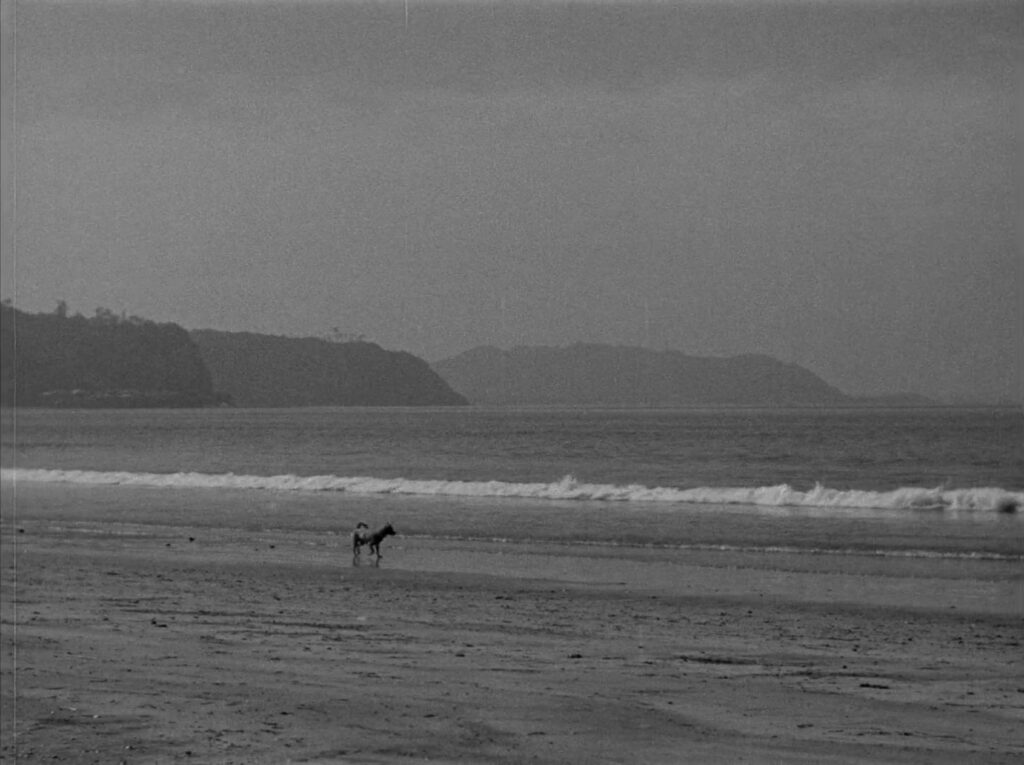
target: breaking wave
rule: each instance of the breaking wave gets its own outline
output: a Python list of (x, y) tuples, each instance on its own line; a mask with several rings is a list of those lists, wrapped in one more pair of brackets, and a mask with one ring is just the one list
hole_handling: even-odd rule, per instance
[(227, 474), (177, 473), (173, 474), (15, 468), (0, 470), (0, 478), (5, 481), (184, 488), (214, 488), (317, 492), (342, 492), (361, 495), (385, 494), (402, 495), (655, 503), (672, 503), (852, 509), (893, 509), (1016, 512), (1024, 507), (1024, 493), (991, 487), (955, 489), (906, 487), (888, 491), (838, 490), (818, 485), (806, 492), (787, 485), (741, 488), (700, 487), (691, 489), (584, 483), (569, 475), (552, 483), (523, 483), (496, 481), (419, 480), (399, 478), (351, 477), (329, 475), (309, 476), (284, 475), (264, 476)]

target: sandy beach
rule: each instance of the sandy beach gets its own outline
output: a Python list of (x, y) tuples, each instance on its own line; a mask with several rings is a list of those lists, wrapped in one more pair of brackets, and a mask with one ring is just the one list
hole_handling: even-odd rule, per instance
[(1019, 566), (942, 560), (771, 558), (732, 551), (694, 553), (621, 547), (455, 541), (402, 533), (385, 543), (382, 563), (354, 565), (345, 536), (308, 527), (289, 530), (171, 511), (188, 503), (179, 492), (147, 493), (86, 487), (18, 486), (3, 485), (3, 758), (4, 762), (213, 763), (354, 762), (918, 762), (1019, 762), (1024, 755), (1024, 592)]

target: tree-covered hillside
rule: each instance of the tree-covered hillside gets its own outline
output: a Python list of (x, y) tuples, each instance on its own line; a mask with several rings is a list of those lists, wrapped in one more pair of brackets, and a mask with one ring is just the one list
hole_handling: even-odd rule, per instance
[(543, 347), (519, 347), (506, 351), (491, 347), (479, 347), (433, 365), (437, 372), (455, 389), (477, 404), (514, 405), (584, 405), (675, 406), (734, 405), (753, 406), (807, 406), (847, 404), (852, 399), (804, 368), (759, 354), (722, 358), (690, 356), (679, 352), (594, 344), (577, 344), (563, 348)]
[(411, 406), (462, 405), (467, 401), (453, 390), (422, 360), (408, 353), (388, 351), (371, 342), (336, 342), (315, 338), (297, 338), (259, 334), (199, 330), (192, 333), (217, 389), (228, 393), (236, 405), (258, 407), (321, 406)]
[(108, 310), (98, 309), (94, 317), (68, 316), (65, 304), (61, 303), (52, 314), (30, 314), (4, 304), (0, 316), (0, 351), (2, 355), (2, 385), (0, 401), (5, 406), (129, 407), (158, 406), (202, 406), (218, 403), (208, 370), (187, 331), (178, 325), (120, 316)]

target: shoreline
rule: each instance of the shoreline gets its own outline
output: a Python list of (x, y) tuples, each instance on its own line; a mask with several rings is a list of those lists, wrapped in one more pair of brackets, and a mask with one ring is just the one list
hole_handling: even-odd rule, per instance
[[(381, 564), (353, 566), (343, 532), (327, 535), (316, 523), (290, 530), (253, 523), (196, 525), (197, 510), (173, 490), (157, 508), (136, 504), (144, 493), (85, 495), (66, 491), (19, 496), (16, 518), (3, 517), (3, 757), (12, 761), (277, 763), (284, 762), (678, 762), (1012, 762), (1024, 755), (1018, 734), (1024, 718), (1021, 579), (998, 575), (1004, 567), (934, 561), (858, 561), (837, 572), (823, 572), (819, 561), (787, 562), (729, 551), (680, 556), (666, 551), (453, 541), (403, 535), (385, 541)], [(101, 498), (106, 514), (90, 512)]]

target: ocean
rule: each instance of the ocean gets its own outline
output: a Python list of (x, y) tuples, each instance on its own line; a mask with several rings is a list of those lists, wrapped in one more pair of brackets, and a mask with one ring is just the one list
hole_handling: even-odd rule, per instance
[(90, 486), (144, 487), (154, 495), (175, 489), (189, 501), (194, 523), (226, 523), (217, 507), (234, 507), (237, 522), (342, 532), (356, 518), (372, 523), (395, 518), (400, 534), (513, 544), (527, 542), (692, 551), (734, 549), (769, 556), (928, 558), (969, 559), (1016, 567), (1024, 558), (1024, 414), (1014, 409), (838, 409), (834, 410), (472, 408), (371, 408), (147, 410), (8, 410), (3, 413), (2, 479), (7, 484), (65, 484), (86, 492)]

